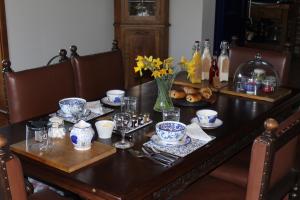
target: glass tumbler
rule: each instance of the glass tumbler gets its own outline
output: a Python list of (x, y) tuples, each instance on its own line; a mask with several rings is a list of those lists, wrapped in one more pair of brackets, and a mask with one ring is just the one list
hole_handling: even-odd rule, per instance
[(179, 123), (180, 119), (180, 108), (174, 107), (173, 108), (167, 109), (162, 111), (163, 122), (164, 121), (178, 121)]
[(47, 122), (43, 121), (30, 121), (26, 123), (26, 150), (29, 151), (45, 151), (51, 146), (51, 142), (49, 136), (48, 138)]
[(121, 103), (121, 112), (123, 113), (127, 113), (131, 115), (136, 114), (137, 112), (137, 97), (129, 96), (128, 97), (124, 97), (122, 102)]

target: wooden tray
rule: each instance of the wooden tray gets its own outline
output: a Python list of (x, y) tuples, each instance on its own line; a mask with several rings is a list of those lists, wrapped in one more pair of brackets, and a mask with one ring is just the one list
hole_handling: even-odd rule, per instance
[(257, 100), (261, 100), (270, 102), (274, 102), (290, 94), (291, 92), (291, 90), (284, 88), (277, 88), (277, 90), (275, 92), (271, 93), (261, 93), (257, 95), (253, 95), (241, 92), (236, 92), (232, 86), (228, 86), (223, 88), (220, 91), (220, 93), (233, 95), (236, 96), (244, 97)]
[(94, 141), (90, 150), (82, 151), (75, 150), (67, 134), (64, 139), (53, 139), (53, 146), (50, 150), (44, 151), (46, 152), (30, 150), (26, 151), (26, 141), (24, 141), (11, 145), (10, 148), (13, 151), (17, 153), (31, 158), (42, 163), (58, 169), (69, 173), (79, 169), (97, 161), (115, 153), (116, 149), (113, 147)]
[(196, 88), (210, 87), (212, 91), (217, 92), (222, 88), (228, 85), (226, 84), (228, 83), (221, 83), (221, 84), (220, 88), (216, 88), (209, 84), (210, 83), (206, 80), (205, 80), (200, 83), (191, 83), (187, 78), (187, 73), (185, 72), (180, 72), (176, 77), (173, 83), (175, 85), (186, 86)]

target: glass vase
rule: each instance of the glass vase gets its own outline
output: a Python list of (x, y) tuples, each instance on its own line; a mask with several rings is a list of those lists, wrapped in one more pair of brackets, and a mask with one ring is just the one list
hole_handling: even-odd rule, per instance
[(172, 86), (173, 81), (173, 77), (163, 77), (161, 78), (156, 78), (155, 80), (157, 84), (158, 91), (158, 95), (153, 109), (158, 112), (163, 112), (161, 111), (165, 109), (169, 109), (173, 108), (173, 103), (169, 95), (169, 92)]

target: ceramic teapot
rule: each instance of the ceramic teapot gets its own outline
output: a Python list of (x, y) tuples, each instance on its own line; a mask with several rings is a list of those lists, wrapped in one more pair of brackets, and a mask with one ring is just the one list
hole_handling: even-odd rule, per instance
[(71, 141), (74, 146), (75, 149), (78, 150), (89, 150), (91, 147), (91, 142), (94, 135), (94, 131), (91, 125), (91, 124), (88, 123), (82, 120), (75, 124), (74, 125), (70, 133), (70, 135)]

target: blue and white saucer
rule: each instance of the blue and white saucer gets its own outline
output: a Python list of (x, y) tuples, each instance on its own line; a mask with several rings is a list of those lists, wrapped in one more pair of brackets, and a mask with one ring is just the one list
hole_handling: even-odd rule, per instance
[(108, 97), (105, 97), (101, 99), (101, 102), (107, 105), (112, 106), (120, 106), (121, 104), (121, 102), (111, 102)]
[(154, 135), (151, 137), (151, 141), (155, 144), (161, 146), (170, 146), (174, 147), (186, 145), (190, 143), (191, 142), (191, 138), (188, 136), (187, 135), (183, 137), (184, 138), (175, 143), (168, 143), (162, 140), (161, 139), (158, 135)]
[(223, 123), (223, 121), (217, 118), (215, 122), (211, 124), (201, 124), (198, 119), (199, 118), (195, 117), (191, 119), (191, 123), (198, 123), (202, 129), (214, 129), (220, 127)]
[[(56, 114), (57, 114), (58, 117), (66, 118), (71, 119), (69, 118), (73, 118), (73, 116), (69, 114), (64, 113), (61, 109), (59, 110), (58, 110)], [(89, 116), (91, 114), (91, 110), (88, 109), (87, 108), (81, 117), (83, 118)]]

